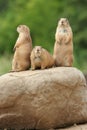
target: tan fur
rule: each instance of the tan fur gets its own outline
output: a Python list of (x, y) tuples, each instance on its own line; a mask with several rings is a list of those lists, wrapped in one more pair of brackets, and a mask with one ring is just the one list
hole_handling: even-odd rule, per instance
[(30, 34), (30, 32), (29, 28), (25, 25), (20, 25), (17, 27), (17, 31), (19, 34), (18, 38), (14, 47), (15, 52), (14, 55), (12, 63), (12, 71), (22, 71), (27, 70), (30, 66), (30, 56), (32, 49), (32, 42)]
[(73, 63), (73, 37), (72, 30), (67, 19), (65, 18), (61, 18), (58, 23), (58, 25), (55, 36), (55, 39), (54, 52), (53, 56), (55, 61), (55, 65), (58, 66), (64, 66), (71, 67)]
[(54, 66), (54, 59), (53, 58), (48, 51), (40, 46), (36, 46), (32, 51), (31, 54), (31, 58), (30, 56), (31, 60), (31, 69), (34, 70), (38, 68), (45, 69), (45, 68), (49, 68), (53, 66)]

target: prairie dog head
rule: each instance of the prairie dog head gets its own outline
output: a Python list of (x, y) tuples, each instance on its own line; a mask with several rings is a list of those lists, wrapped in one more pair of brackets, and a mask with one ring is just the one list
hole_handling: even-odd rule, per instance
[(35, 46), (34, 51), (34, 53), (36, 57), (41, 56), (42, 52), (42, 47), (40, 46)]
[(67, 18), (61, 18), (58, 23), (58, 26), (61, 27), (65, 27), (69, 26), (69, 22)]
[(30, 31), (30, 29), (25, 25), (19, 25), (17, 28), (17, 32), (20, 33), (29, 33)]

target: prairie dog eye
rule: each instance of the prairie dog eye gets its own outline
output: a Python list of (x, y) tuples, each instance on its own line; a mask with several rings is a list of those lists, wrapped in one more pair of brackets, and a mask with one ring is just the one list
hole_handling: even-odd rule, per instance
[(21, 25), (17, 26), (20, 28), (21, 28)]

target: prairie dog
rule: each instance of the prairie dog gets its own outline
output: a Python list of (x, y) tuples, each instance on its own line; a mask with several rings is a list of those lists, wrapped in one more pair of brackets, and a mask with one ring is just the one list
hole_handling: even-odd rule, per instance
[(54, 66), (54, 59), (53, 58), (48, 51), (40, 46), (35, 46), (31, 53), (31, 57), (30, 55), (31, 61), (31, 69), (34, 70), (38, 68), (45, 69), (45, 68), (49, 68), (53, 66)]
[(32, 49), (32, 40), (30, 35), (30, 31), (28, 27), (25, 25), (20, 25), (17, 27), (17, 31), (19, 34), (18, 38), (14, 47), (14, 51), (15, 50), (13, 59), (12, 64), (12, 71), (22, 71), (27, 70), (30, 66), (30, 56)]
[(53, 56), (55, 61), (55, 65), (58, 66), (64, 66), (71, 67), (73, 63), (73, 35), (72, 30), (70, 26), (69, 21), (65, 18), (61, 18), (58, 23), (58, 26), (56, 30), (55, 39), (54, 52)]

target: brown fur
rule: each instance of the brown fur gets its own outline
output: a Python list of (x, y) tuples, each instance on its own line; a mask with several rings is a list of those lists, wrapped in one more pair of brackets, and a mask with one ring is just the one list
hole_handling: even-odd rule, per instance
[(67, 19), (65, 18), (61, 18), (58, 23), (58, 25), (55, 36), (55, 39), (54, 52), (53, 56), (55, 61), (55, 65), (58, 66), (64, 66), (71, 67), (73, 63), (73, 40), (72, 42), (73, 38), (72, 30)]
[(40, 46), (37, 46), (32, 50), (31, 55), (31, 66), (32, 70), (34, 70), (38, 68), (45, 69), (45, 68), (49, 68), (53, 66), (54, 66), (54, 59), (53, 58), (48, 51)]
[(25, 25), (20, 25), (17, 27), (17, 31), (19, 34), (18, 38), (14, 47), (15, 52), (14, 55), (12, 63), (12, 71), (22, 71), (27, 70), (30, 66), (30, 56), (32, 49), (32, 42), (30, 34), (30, 32), (29, 28)]

